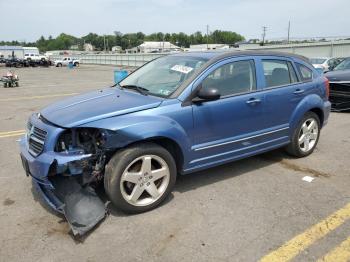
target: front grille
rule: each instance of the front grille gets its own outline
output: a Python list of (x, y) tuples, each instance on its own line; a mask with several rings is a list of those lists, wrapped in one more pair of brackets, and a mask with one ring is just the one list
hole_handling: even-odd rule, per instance
[(335, 83), (330, 83), (330, 89), (331, 91), (340, 92), (344, 92), (350, 94), (350, 83), (337, 83), (333, 82)]
[[(34, 126), (30, 123), (28, 123), (28, 135), (29, 151), (33, 156), (37, 156), (41, 153), (42, 153), (44, 146), (47, 133), (47, 132), (41, 129)], [(29, 128), (30, 126), (30, 130)]]

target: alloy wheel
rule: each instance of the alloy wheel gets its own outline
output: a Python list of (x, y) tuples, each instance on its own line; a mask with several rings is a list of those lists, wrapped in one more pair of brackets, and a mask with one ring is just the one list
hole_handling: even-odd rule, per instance
[(150, 205), (157, 201), (165, 192), (169, 184), (170, 174), (169, 168), (166, 162), (161, 157), (154, 155), (144, 155), (137, 158), (130, 163), (124, 171), (121, 177), (120, 184), (120, 188), (123, 198), (130, 204), (136, 206), (145, 206)]
[(299, 144), (300, 150), (306, 153), (313, 149), (315, 147), (318, 137), (319, 133), (319, 129), (317, 121), (313, 118), (309, 118), (303, 123), (299, 132), (298, 140)]

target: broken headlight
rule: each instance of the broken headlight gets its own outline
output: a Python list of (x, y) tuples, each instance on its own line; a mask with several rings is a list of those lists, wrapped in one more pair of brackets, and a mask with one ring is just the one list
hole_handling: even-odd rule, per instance
[(55, 152), (65, 152), (81, 154), (96, 154), (100, 152), (106, 140), (106, 131), (102, 129), (88, 128), (76, 128), (72, 129), (68, 129), (62, 133), (57, 141), (55, 148)]

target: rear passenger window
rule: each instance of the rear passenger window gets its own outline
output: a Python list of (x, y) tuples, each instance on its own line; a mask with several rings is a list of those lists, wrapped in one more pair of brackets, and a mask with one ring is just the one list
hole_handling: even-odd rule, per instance
[(312, 70), (305, 66), (301, 64), (296, 63), (298, 69), (302, 82), (307, 82), (312, 80), (313, 76)]
[(202, 88), (217, 88), (222, 96), (224, 96), (236, 94), (249, 92), (256, 89), (255, 71), (254, 60), (244, 60), (226, 64), (218, 68), (211, 73), (203, 80), (202, 84)]
[(264, 60), (262, 61), (264, 73), (266, 85), (266, 88), (287, 85), (298, 81), (296, 74), (291, 63), (283, 60)]

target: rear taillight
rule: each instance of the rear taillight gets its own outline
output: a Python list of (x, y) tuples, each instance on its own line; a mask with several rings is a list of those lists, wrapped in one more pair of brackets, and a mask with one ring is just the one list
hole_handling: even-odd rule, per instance
[(330, 90), (330, 86), (329, 81), (325, 76), (324, 79), (324, 83), (327, 100), (329, 98)]

